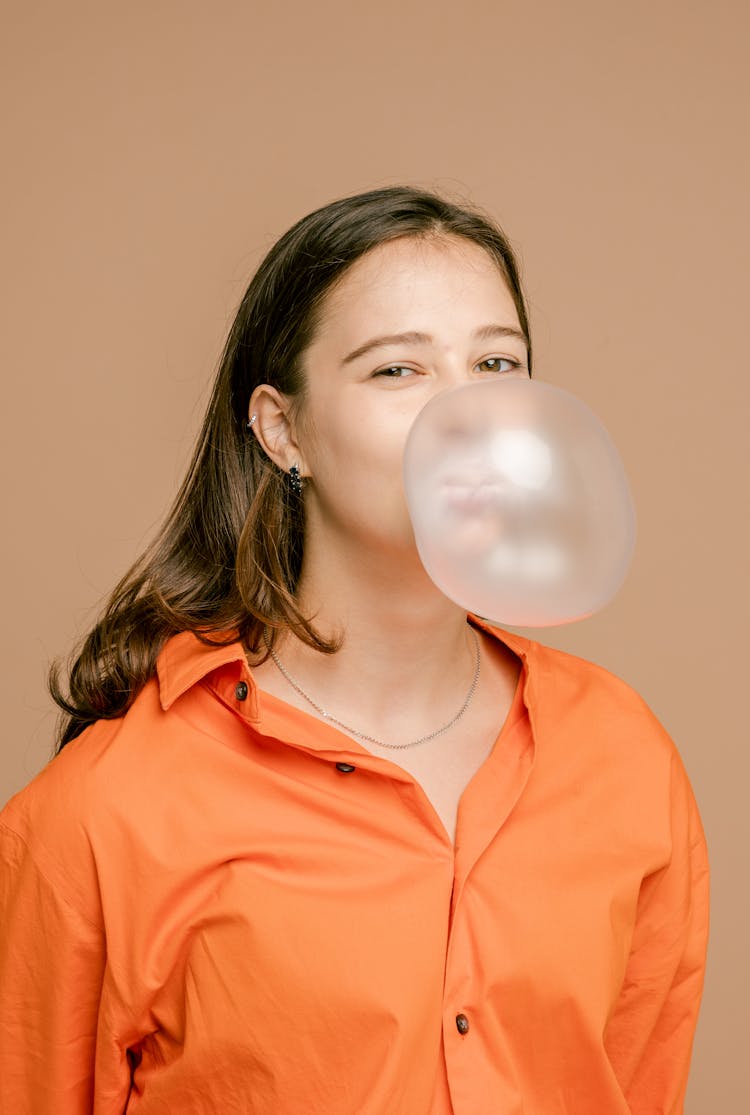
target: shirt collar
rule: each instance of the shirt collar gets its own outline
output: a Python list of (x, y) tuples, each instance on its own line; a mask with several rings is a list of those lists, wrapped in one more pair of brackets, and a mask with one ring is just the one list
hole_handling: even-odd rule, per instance
[[(253, 697), (256, 689), (241, 642), (235, 639), (226, 643), (233, 635), (217, 633), (214, 639), (226, 641), (224, 646), (209, 645), (191, 631), (184, 631), (170, 638), (158, 656), (156, 667), (161, 707), (166, 710), (189, 689), (220, 668), (237, 663), (237, 679), (245, 681)], [(471, 613), (469, 618), (472, 623), (503, 643), (522, 659), (526, 667), (526, 702), (533, 698), (534, 674), (532, 663), (535, 651), (540, 645), (535, 641), (493, 625)]]
[[(235, 663), (239, 664), (238, 675), (253, 688), (243, 646), (236, 638), (222, 646), (208, 644), (191, 631), (185, 631), (171, 637), (161, 651), (157, 659), (156, 668), (161, 706), (165, 711), (188, 690), (218, 669)], [(216, 633), (215, 641), (232, 639), (232, 635)]]

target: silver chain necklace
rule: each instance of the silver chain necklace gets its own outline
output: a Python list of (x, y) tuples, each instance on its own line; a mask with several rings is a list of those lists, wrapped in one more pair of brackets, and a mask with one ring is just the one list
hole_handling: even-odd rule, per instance
[(281, 673), (296, 692), (302, 697), (326, 720), (363, 740), (384, 748), (398, 750), (413, 747), (428, 741), (444, 733), (454, 725), (466, 712), (476, 690), (479, 677), (481, 660), (480, 643), (476, 631), (472, 628), (475, 644), (476, 658), (474, 674), (469, 690), (461, 707), (454, 717), (443, 726), (429, 734), (407, 743), (400, 744), (386, 743), (347, 725), (330, 714), (315, 702), (289, 673), (276, 654), (271, 648), (266, 634), (265, 640), (270, 656)]

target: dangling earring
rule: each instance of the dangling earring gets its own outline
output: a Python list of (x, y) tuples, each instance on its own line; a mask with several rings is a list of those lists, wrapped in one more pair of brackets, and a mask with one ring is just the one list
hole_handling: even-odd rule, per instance
[(298, 466), (295, 464), (291, 466), (289, 473), (289, 480), (292, 491), (297, 495), (301, 495), (303, 485)]

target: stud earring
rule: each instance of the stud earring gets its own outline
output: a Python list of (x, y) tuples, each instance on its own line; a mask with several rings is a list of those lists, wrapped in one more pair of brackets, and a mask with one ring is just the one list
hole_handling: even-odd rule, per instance
[(246, 431), (250, 431), (257, 419), (257, 414), (253, 414), (250, 418), (246, 423)]
[(295, 464), (291, 466), (289, 473), (289, 479), (292, 490), (296, 495), (301, 495), (303, 485), (298, 466)]

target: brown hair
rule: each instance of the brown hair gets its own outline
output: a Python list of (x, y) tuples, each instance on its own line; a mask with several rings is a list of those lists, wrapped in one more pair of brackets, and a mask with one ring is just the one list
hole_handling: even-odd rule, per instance
[(244, 295), (227, 340), (199, 440), (185, 480), (159, 534), (115, 588), (98, 623), (86, 637), (70, 671), (67, 695), (63, 692), (59, 662), (50, 671), (50, 692), (62, 711), (57, 751), (95, 720), (121, 716), (154, 671), (157, 656), (170, 635), (191, 629), (208, 643), (240, 639), (253, 654), (263, 650), (266, 633), (272, 646), (278, 629), (291, 628), (301, 640), (326, 654), (337, 650), (337, 643), (325, 641), (298, 607), (294, 595), (303, 557), (303, 501), (290, 487), (287, 476), (270, 461), (246, 428), (249, 400), (258, 383), (268, 383), (299, 403), (305, 398), (301, 359), (313, 339), (327, 291), (360, 256), (390, 239), (443, 233), (461, 237), (483, 247), (495, 260), (508, 285), (529, 349), (528, 368), (531, 373), (531, 349), (527, 315), (513, 251), (503, 233), (485, 215), (415, 187), (386, 187), (336, 201), (302, 218), (278, 240), (260, 264)]

